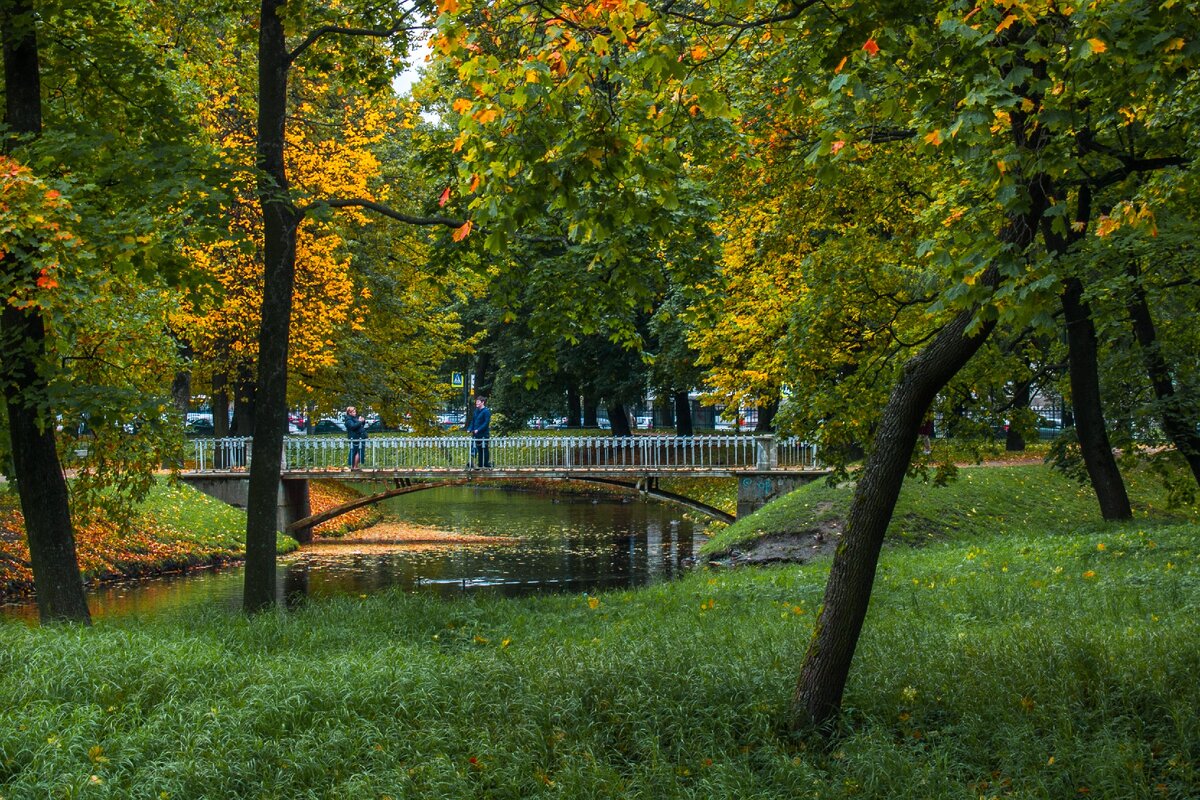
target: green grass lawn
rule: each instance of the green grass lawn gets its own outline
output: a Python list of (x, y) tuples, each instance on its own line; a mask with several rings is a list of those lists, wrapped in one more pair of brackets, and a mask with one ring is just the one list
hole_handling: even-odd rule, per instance
[(788, 733), (790, 698), (822, 593), (828, 562), (766, 569), (700, 570), (674, 583), (602, 595), (444, 600), (394, 593), (248, 617), (211, 610), (144, 620), (104, 621), (90, 629), (0, 625), (0, 797), (193, 798), (197, 797), (340, 798), (1196, 798), (1200, 792), (1200, 527), (1151, 513), (1130, 524), (1103, 525), (1077, 496), (1033, 467), (1029, 472), (990, 469), (945, 490), (927, 487), (904, 500), (919, 519), (944, 519), (950, 534), (914, 526), (929, 546), (886, 548), (847, 694), (842, 734), (831, 747)]

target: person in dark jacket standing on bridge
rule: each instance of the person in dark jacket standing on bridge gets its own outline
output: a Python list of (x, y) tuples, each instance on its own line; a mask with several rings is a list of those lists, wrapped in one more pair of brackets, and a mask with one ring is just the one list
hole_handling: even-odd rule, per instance
[(359, 415), (355, 407), (351, 406), (346, 408), (346, 417), (345, 426), (350, 446), (350, 450), (348, 458), (348, 465), (351, 470), (357, 470), (361, 468), (367, 436), (365, 418)]
[(491, 410), (486, 406), (487, 398), (483, 396), (477, 396), (475, 403), (476, 409), (473, 415), (469, 431), (473, 437), (471, 462), (467, 468), (492, 469), (490, 458), (490, 432)]

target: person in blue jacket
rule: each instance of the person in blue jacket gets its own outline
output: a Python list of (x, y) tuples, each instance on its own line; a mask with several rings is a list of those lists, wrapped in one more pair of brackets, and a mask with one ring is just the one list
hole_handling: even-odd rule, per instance
[(351, 470), (357, 470), (361, 468), (367, 436), (365, 417), (359, 416), (355, 407), (351, 406), (346, 409), (345, 427), (349, 441), (350, 449), (348, 459), (348, 465)]
[(490, 458), (490, 432), (491, 410), (486, 406), (487, 398), (483, 396), (477, 396), (475, 403), (476, 409), (472, 419), (469, 431), (473, 439), (472, 446), (472, 456), (468, 468), (492, 469)]

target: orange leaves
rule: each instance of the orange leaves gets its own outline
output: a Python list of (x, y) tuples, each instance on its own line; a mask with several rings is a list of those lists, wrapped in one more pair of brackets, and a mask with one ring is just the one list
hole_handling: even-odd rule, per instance
[(869, 56), (873, 57), (877, 55), (880, 49), (874, 38), (869, 38), (862, 46), (862, 50), (866, 51)]
[(1109, 214), (1099, 216), (1096, 228), (1096, 236), (1105, 237), (1122, 227), (1141, 228), (1153, 237), (1157, 236), (1157, 225), (1153, 210), (1147, 205), (1124, 201), (1115, 205)]
[(451, 193), (451, 187), (446, 187), (439, 199), (438, 203), (439, 207), (444, 207), (450, 199)]
[(561, 78), (567, 74), (568, 68), (565, 59), (560, 51), (553, 51), (547, 55), (547, 61), (550, 66), (552, 72)]
[(469, 220), (453, 232), (452, 237), (454, 242), (459, 242), (465, 239), (471, 232), (473, 225), (472, 221)]
[(936, 129), (923, 137), (923, 141), (936, 147), (943, 142), (942, 134), (940, 129)]
[(438, 5), (439, 13), (446, 14), (453, 14), (457, 12), (459, 7), (458, 0), (439, 0)]
[(474, 105), (472, 101), (465, 98), (457, 98), (451, 105), (452, 110), (458, 113), (463, 114), (469, 112)]
[(53, 289), (59, 286), (58, 282), (51, 273), (49, 268), (42, 268), (37, 279), (36, 284), (38, 288), (46, 290)]
[(490, 108), (479, 111), (473, 117), (481, 124), (487, 124), (498, 118), (500, 112), (494, 108)]

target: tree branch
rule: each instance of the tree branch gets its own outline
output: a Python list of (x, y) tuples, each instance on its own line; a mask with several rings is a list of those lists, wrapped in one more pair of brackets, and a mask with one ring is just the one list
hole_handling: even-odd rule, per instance
[(383, 38), (390, 38), (402, 31), (414, 30), (418, 28), (402, 25), (403, 21), (408, 18), (406, 14), (390, 28), (359, 28), (328, 25), (319, 27), (312, 32), (295, 48), (287, 54), (287, 61), (289, 65), (293, 63), (308, 49), (324, 36), (335, 35)]
[(306, 214), (311, 211), (321, 208), (349, 208), (356, 207), (368, 209), (389, 218), (412, 225), (425, 226), (441, 226), (457, 228), (462, 227), (467, 221), (439, 216), (429, 217), (418, 217), (402, 213), (382, 204), (369, 200), (357, 198), (331, 199), (314, 202), (298, 209), (301, 214)]

